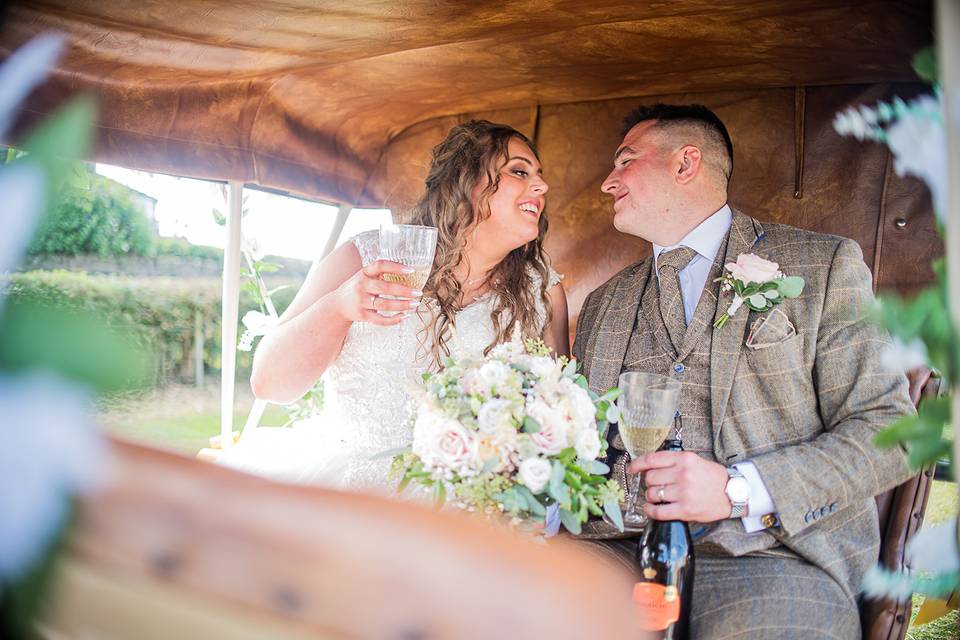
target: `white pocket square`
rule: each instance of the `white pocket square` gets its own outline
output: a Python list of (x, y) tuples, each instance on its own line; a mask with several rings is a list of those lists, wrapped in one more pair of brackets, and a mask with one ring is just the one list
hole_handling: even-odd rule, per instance
[(752, 323), (750, 331), (745, 343), (748, 348), (756, 350), (772, 347), (789, 339), (796, 335), (796, 328), (786, 315), (779, 308), (775, 308), (763, 316), (759, 317)]

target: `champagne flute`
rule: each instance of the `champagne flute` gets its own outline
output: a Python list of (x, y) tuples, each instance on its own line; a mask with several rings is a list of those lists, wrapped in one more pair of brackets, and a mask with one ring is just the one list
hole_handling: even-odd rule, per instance
[[(417, 225), (395, 224), (380, 225), (379, 236), (379, 258), (403, 264), (413, 269), (412, 273), (404, 274), (383, 273), (382, 280), (396, 282), (415, 289), (422, 290), (426, 283), (433, 266), (438, 231), (436, 227)], [(381, 312), (382, 316), (393, 316), (400, 312)], [(399, 299), (394, 296), (382, 295), (386, 299)]]
[[(681, 385), (679, 381), (660, 375), (641, 372), (628, 372), (620, 375), (619, 386), (621, 393), (617, 401), (620, 410), (619, 433), (631, 460), (641, 455), (657, 450), (669, 434), (677, 409)], [(638, 528), (646, 525), (647, 517), (635, 509), (640, 487), (640, 473), (628, 483), (627, 509), (623, 519), (625, 524)]]

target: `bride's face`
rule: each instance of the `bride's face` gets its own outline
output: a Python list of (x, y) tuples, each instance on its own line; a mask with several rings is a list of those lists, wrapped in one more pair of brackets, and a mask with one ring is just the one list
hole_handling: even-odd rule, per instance
[[(487, 201), (490, 215), (476, 226), (475, 240), (489, 246), (501, 247), (507, 253), (536, 239), (539, 233), (539, 220), (545, 205), (545, 195), (549, 187), (543, 179), (541, 166), (532, 150), (521, 140), (514, 138), (508, 142), (508, 161), (499, 171), (499, 186)], [(485, 181), (474, 189), (475, 205), (481, 191), (486, 185)]]

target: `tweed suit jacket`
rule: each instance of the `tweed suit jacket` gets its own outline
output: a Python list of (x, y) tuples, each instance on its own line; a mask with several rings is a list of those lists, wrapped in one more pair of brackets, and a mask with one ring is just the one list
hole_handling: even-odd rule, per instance
[[(887, 335), (862, 318), (873, 298), (870, 274), (856, 241), (776, 224), (765, 224), (734, 210), (724, 263), (735, 261), (738, 254), (752, 252), (779, 263), (782, 272), (805, 278), (803, 295), (783, 301), (773, 312), (758, 314), (744, 306), (721, 328), (713, 330), (709, 377), (711, 426), (715, 460), (731, 463), (752, 460), (773, 499), (779, 525), (749, 535), (738, 518), (710, 524), (696, 540), (731, 555), (796, 554), (829, 573), (852, 597), (859, 591), (864, 572), (878, 560), (879, 528), (874, 497), (910, 476), (902, 449), (877, 450), (871, 443), (876, 432), (913, 410), (905, 375), (882, 368), (879, 354), (888, 341)], [(647, 278), (651, 275), (650, 258), (621, 271), (587, 297), (579, 318), (573, 350), (593, 391), (601, 392), (617, 384)], [(720, 297), (714, 317), (722, 315), (732, 298)]]

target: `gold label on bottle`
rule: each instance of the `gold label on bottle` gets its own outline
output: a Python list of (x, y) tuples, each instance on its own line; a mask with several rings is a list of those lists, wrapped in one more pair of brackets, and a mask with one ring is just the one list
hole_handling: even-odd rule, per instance
[(656, 570), (648, 567), (643, 569), (643, 574), (646, 579), (651, 580), (655, 578), (657, 574)]

